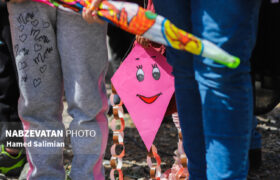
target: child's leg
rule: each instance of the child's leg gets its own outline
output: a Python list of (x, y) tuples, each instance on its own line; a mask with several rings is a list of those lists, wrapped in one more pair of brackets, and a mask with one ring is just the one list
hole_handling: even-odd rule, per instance
[(3, 173), (8, 176), (18, 176), (23, 168), (26, 161), (26, 158), (24, 154), (20, 154), (25, 150), (21, 147), (7, 147), (7, 144), (12, 143), (23, 143), (23, 137), (12, 137), (6, 136), (6, 131), (18, 131), (23, 129), (22, 124), (19, 118), (17, 109), (19, 94), (18, 86), (15, 69), (14, 70), (15, 65), (12, 47), (11, 38), (10, 27), (8, 23), (8, 15), (7, 8), (0, 5), (0, 10), (1, 14), (0, 21), (0, 144), (4, 146), (4, 148), (1, 147), (0, 158), (0, 173)]
[[(190, 174), (190, 180), (206, 180), (206, 169), (205, 150), (204, 135), (202, 121), (202, 117), (200, 96), (195, 78), (193, 63), (193, 56), (187, 52), (179, 51), (169, 47), (167, 47), (167, 51), (166, 53), (168, 62), (173, 66), (173, 72), (175, 79), (175, 88), (176, 100), (183, 136), (183, 141), (184, 149), (188, 158), (188, 167)], [(193, 31), (190, 17), (191, 16), (190, 1), (186, 0), (178, 0), (173, 3), (169, 0), (153, 0), (156, 12), (171, 20), (175, 25), (189, 32)]]
[(210, 40), (227, 51), (241, 58), (240, 66), (235, 69), (229, 69), (212, 61), (211, 59), (194, 56), (194, 66), (201, 96), (203, 116), (203, 124), (206, 148), (207, 176), (207, 180), (246, 180), (248, 171), (248, 152), (250, 143), (253, 115), (253, 105), (252, 86), (250, 74), (250, 56), (255, 45), (258, 15), (261, 0), (229, 0), (225, 1), (221, 0), (212, 0), (211, 2), (206, 0), (191, 0), (193, 12), (192, 10), (193, 33), (200, 37)]
[[(11, 137), (7, 137), (5, 134), (6, 131), (15, 130), (22, 130), (22, 124), (18, 116), (17, 107), (18, 100), (19, 94), (17, 83), (16, 73), (14, 70), (13, 62), (14, 60), (10, 51), (11, 44), (10, 35), (10, 29), (9, 25), (5, 25), (3, 29), (0, 29), (0, 41), (3, 40), (2, 43), (4, 44), (0, 44), (0, 144), (4, 144), (6, 146), (6, 142), (22, 142), (24, 138)], [(8, 15), (6, 17), (8, 20)], [(0, 11), (2, 10), (4, 9), (0, 9)], [(1, 24), (2, 26), (2, 22), (0, 22)]]
[[(107, 65), (106, 34), (106, 25), (95, 24), (91, 25), (87, 24), (80, 16), (68, 12), (58, 11), (57, 28), (57, 34), (58, 46), (61, 57), (66, 98), (69, 106), (68, 111), (73, 118), (70, 128), (72, 131), (81, 130), (88, 131), (93, 130), (96, 132), (96, 136), (92, 137), (88, 134), (83, 137), (71, 137), (71, 141), (74, 154), (70, 178), (74, 179), (93, 180), (91, 179), (100, 180), (105, 179), (103, 174), (102, 161), (106, 146), (107, 141), (108, 129), (107, 120), (105, 115), (107, 107), (107, 102), (104, 85), (104, 76), (106, 72)], [(77, 134), (82, 136), (83, 134)]]
[[(19, 102), (19, 113), (20, 117), (23, 122), (25, 130), (63, 130), (64, 128), (61, 119), (62, 103), (61, 99), (62, 95), (62, 77), (59, 57), (56, 46), (56, 38), (54, 30), (54, 26), (56, 19), (56, 10), (46, 5), (30, 1), (19, 4), (9, 4), (8, 8), (9, 10), (13, 44), (19, 79), (19, 83), (21, 94)], [(30, 169), (28, 176), (28, 180), (64, 180), (65, 176), (63, 165), (63, 147), (37, 147), (43, 142), (64, 142), (64, 138), (44, 137), (26, 137), (24, 141), (33, 143), (31, 147), (27, 147), (27, 153)], [(44, 146), (47, 144), (41, 144)]]

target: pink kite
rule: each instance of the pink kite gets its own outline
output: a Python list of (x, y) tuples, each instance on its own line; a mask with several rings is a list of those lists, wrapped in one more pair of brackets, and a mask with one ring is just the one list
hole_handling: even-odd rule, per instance
[(148, 150), (150, 149), (163, 119), (167, 108), (172, 96), (174, 93), (174, 78), (171, 74), (172, 68), (167, 62), (164, 56), (152, 48), (145, 49), (139, 45), (137, 43), (131, 52), (114, 75), (112, 79), (112, 83), (126, 107)]

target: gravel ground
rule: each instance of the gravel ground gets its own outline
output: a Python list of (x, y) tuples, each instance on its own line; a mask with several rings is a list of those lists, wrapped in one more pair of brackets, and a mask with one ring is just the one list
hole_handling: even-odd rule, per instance
[[(280, 105), (271, 112), (271, 113), (257, 117), (259, 121), (257, 129), (261, 133), (262, 137), (262, 165), (259, 170), (250, 172), (248, 180), (280, 180)], [(128, 114), (125, 117), (126, 124), (126, 128), (124, 134), (124, 141), (126, 149), (126, 155), (123, 160), (123, 170), (125, 179), (148, 179), (149, 175), (149, 170), (147, 166), (146, 159), (147, 151), (133, 123)], [(158, 149), (162, 162), (162, 172), (172, 167), (173, 161), (173, 153), (176, 149), (177, 145), (177, 131), (173, 123), (168, 122), (165, 119), (157, 135), (155, 140), (155, 144)], [(104, 161), (104, 165), (106, 170), (106, 179), (109, 179), (110, 165), (110, 148), (112, 144), (112, 131), (110, 131), (110, 135), (109, 137), (108, 144)], [(109, 120), (113, 119), (109, 116)]]
[(250, 176), (249, 177), (253, 180), (280, 180), (280, 105), (278, 105), (273, 111), (265, 115), (259, 116), (258, 117), (259, 122), (258, 125), (258, 129), (262, 136), (262, 158), (263, 162), (261, 168), (257, 171), (254, 172), (250, 172)]
[[(259, 170), (250, 172), (248, 180), (280, 180), (280, 105), (275, 110), (268, 114), (262, 116), (258, 116), (259, 123), (258, 126), (258, 130), (262, 136), (262, 165)], [(124, 166), (123, 170), (124, 174), (127, 179), (147, 179), (149, 172), (146, 162), (146, 150), (144, 145), (137, 131), (133, 126), (128, 117), (127, 116), (127, 121), (128, 125), (125, 131), (125, 135), (126, 155), (124, 159)], [(177, 143), (177, 132), (175, 126), (171, 123), (163, 123), (156, 137), (155, 142), (162, 160), (162, 166), (163, 172), (167, 169), (171, 167), (173, 163), (173, 153), (176, 149)], [(104, 163), (106, 168), (106, 174), (108, 179), (109, 172), (110, 168), (109, 163), (110, 155), (109, 148), (112, 143), (112, 139), (111, 138), (112, 134), (110, 132), (110, 137), (107, 149)]]
[[(249, 179), (252, 180), (280, 180), (280, 106), (277, 106), (271, 113), (258, 117), (259, 120), (258, 129), (262, 136), (262, 156), (263, 162), (261, 167), (258, 171), (250, 172)], [(143, 180), (148, 178), (149, 170), (147, 166), (146, 159), (147, 151), (140, 137), (129, 116), (125, 115), (126, 127), (124, 134), (124, 141), (126, 149), (126, 154), (123, 160), (123, 169), (125, 180), (131, 179), (138, 179)], [(176, 149), (177, 143), (177, 130), (173, 124), (164, 120), (164, 121), (157, 135), (154, 143), (158, 149), (162, 162), (162, 170), (163, 172), (171, 167), (173, 163), (173, 153)], [(110, 134), (104, 162), (106, 173), (106, 179), (109, 179), (110, 165), (110, 148), (112, 144), (112, 130)], [(72, 154), (71, 150), (68, 145), (64, 152), (65, 156), (65, 166), (68, 173), (71, 167), (70, 162), (71, 162)], [(72, 120), (66, 112), (67, 105), (65, 102), (63, 117), (66, 128)], [(11, 178), (8, 180), (16, 180), (16, 178)], [(113, 117), (108, 117), (110, 121)]]

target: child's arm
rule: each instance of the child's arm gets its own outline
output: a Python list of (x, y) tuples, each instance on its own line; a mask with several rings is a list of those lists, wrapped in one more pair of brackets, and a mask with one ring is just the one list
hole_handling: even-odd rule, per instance
[(92, 0), (92, 2), (90, 8), (84, 8), (83, 11), (82, 15), (85, 21), (87, 21), (89, 24), (97, 22), (98, 23), (102, 24), (105, 22), (103, 21), (98, 17), (97, 12), (98, 8), (100, 4), (103, 0)]

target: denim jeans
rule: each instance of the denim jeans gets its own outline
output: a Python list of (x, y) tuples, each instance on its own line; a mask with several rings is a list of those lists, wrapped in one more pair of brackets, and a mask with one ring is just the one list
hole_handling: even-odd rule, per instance
[(191, 55), (189, 53), (167, 48), (167, 60), (173, 67), (173, 73), (175, 77), (175, 87), (177, 104), (183, 135), (183, 140), (185, 150), (189, 160), (188, 165), (190, 173), (190, 180), (219, 180), (223, 179), (232, 180), (245, 180), (248, 172), (248, 152), (250, 145), (253, 115), (253, 106), (252, 89), (250, 75), (250, 64), (249, 59), (255, 43), (260, 0), (190, 0), (153, 0), (156, 12), (171, 20), (176, 26), (205, 39), (210, 40), (230, 53), (241, 58), (241, 63), (239, 67), (235, 69), (229, 69), (222, 65), (216, 63), (209, 59)]

